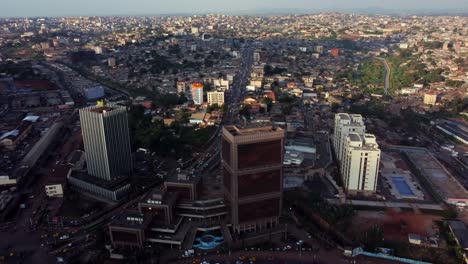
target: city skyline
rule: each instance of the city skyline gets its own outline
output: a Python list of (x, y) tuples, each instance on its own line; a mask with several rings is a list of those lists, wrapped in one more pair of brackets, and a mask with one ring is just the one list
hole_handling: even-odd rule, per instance
[(442, 14), (446, 13), (467, 15), (468, 9), (468, 2), (461, 0), (450, 0), (442, 2), (433, 0), (427, 1), (414, 0), (408, 1), (399, 0), (392, 2), (391, 6), (385, 3), (370, 0), (358, 1), (360, 2), (337, 0), (323, 2), (312, 0), (295, 0), (291, 1), (279, 0), (270, 1), (262, 0), (252, 2), (244, 0), (233, 2), (223, 0), (214, 2), (209, 0), (196, 1), (180, 0), (171, 2), (142, 0), (133, 1), (131, 5), (124, 1), (102, 1), (98, 2), (87, 0), (77, 2), (71, 1), (44, 0), (40, 2), (17, 1), (4, 3), (0, 12), (0, 17), (34, 17), (49, 16), (53, 17), (70, 16), (145, 16), (152, 15), (220, 13), (227, 14), (277, 14), (284, 13), (299, 14), (317, 12), (354, 12), (358, 13), (425, 14)]
[[(397, 0), (387, 4), (369, 0), (352, 1), (333, 0), (319, 4), (316, 0), (198, 1), (178, 0), (167, 2), (156, 0), (115, 1), (21, 0), (3, 4), (0, 12), (13, 18), (0, 18), (0, 237), (0, 259), (6, 263), (60, 263), (119, 262), (172, 264), (255, 263), (397, 263), (463, 263), (468, 252), (468, 14), (465, 1)], [(383, 247), (392, 254), (380, 254)]]

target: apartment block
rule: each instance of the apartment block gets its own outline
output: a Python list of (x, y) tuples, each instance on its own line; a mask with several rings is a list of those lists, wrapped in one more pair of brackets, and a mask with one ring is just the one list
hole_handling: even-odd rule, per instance
[(212, 92), (208, 92), (207, 94), (208, 104), (211, 105), (216, 104), (220, 106), (224, 105), (224, 103), (225, 97), (224, 92), (219, 91), (216, 91)]
[(350, 133), (356, 133), (361, 134), (365, 133), (365, 127), (363, 119), (361, 115), (355, 114), (339, 113), (335, 115), (335, 125), (333, 145), (335, 150), (335, 154), (338, 160), (341, 161), (344, 154), (344, 146), (346, 138)]
[(348, 193), (374, 193), (376, 190), (378, 177), (380, 157), (381, 152), (377, 143), (374, 135), (370, 134), (349, 133), (345, 139), (343, 155), (341, 162), (341, 169), (344, 185)]

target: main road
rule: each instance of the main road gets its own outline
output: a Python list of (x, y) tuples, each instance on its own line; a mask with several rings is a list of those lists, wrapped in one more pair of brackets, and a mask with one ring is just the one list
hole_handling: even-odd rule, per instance
[(391, 71), (389, 66), (386, 60), (387, 59), (381, 58), (376, 58), (380, 60), (381, 60), (384, 65), (385, 69), (386, 69), (386, 73), (384, 83), (384, 91), (385, 95), (390, 96), (389, 89), (389, 85), (390, 73)]
[(221, 143), (219, 137), (222, 132), (222, 126), (234, 124), (238, 121), (239, 113), (239, 109), (244, 97), (245, 90), (252, 67), (253, 61), (253, 48), (250, 43), (247, 44), (242, 53), (241, 67), (234, 78), (230, 88), (226, 93), (225, 99), (225, 103), (227, 106), (227, 110), (224, 114), (221, 123), (216, 131), (211, 143), (197, 161), (191, 166), (189, 170), (195, 169), (193, 174), (201, 174), (208, 168), (213, 167), (208, 165), (213, 165), (215, 160), (220, 158), (220, 147)]

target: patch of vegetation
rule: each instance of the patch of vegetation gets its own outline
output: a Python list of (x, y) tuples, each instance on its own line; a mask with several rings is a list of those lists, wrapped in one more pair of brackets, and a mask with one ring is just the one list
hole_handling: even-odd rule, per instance
[(287, 70), (286, 68), (282, 68), (277, 66), (273, 68), (272, 66), (267, 64), (267, 65), (264, 66), (264, 75), (267, 76), (280, 75), (287, 72)]
[(427, 70), (425, 64), (418, 61), (418, 58), (413, 56), (410, 50), (401, 50), (398, 55), (391, 56), (386, 59), (391, 69), (390, 84), (391, 88), (395, 89), (399, 89), (403, 87), (407, 87), (412, 85), (415, 83), (420, 83), (427, 84), (444, 81), (445, 79), (441, 74), (444, 70), (439, 68), (430, 70)]
[(352, 79), (351, 78), (353, 84), (361, 86), (367, 86), (371, 85), (378, 86), (383, 86), (386, 72), (384, 67), (381, 61), (368, 59), (363, 62), (359, 67), (357, 72), (353, 74)]
[(464, 81), (452, 80), (448, 79), (450, 80), (446, 80), (445, 84), (450, 87), (454, 87), (458, 88), (462, 86), (465, 82)]
[(352, 104), (349, 110), (351, 113), (360, 114), (366, 117), (376, 117), (380, 119), (385, 119), (386, 117), (385, 110), (384, 106), (382, 102), (378, 100), (372, 100), (365, 104)]
[(441, 49), (443, 46), (443, 42), (437, 41), (433, 41), (429, 42), (423, 42), (423, 46), (428, 49)]
[[(177, 157), (189, 157), (194, 150), (198, 150), (203, 148), (215, 131), (216, 127), (212, 126), (204, 128), (196, 128), (183, 126), (181, 121), (177, 121), (169, 126), (165, 125), (163, 121), (153, 121), (151, 115), (144, 115), (145, 108), (138, 106), (132, 108), (129, 112), (129, 126), (132, 144), (132, 148), (135, 149), (142, 147), (150, 150), (162, 155), (169, 155)], [(184, 116), (182, 112), (182, 119), (187, 119), (187, 116)]]
[(464, 252), (463, 248), (458, 245), (455, 238), (453, 234), (450, 230), (447, 222), (443, 221), (445, 222), (438, 222), (437, 224), (439, 228), (440, 232), (440, 233), (445, 240), (446, 240), (449, 252), (454, 256), (457, 261), (457, 263), (463, 263), (464, 259)]

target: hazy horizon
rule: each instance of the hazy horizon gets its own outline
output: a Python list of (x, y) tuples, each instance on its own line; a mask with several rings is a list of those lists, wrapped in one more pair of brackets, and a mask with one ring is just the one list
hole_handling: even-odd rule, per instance
[(309, 0), (238, 0), (234, 1), (220, 0), (175, 0), (171, 1), (151, 0), (135, 0), (131, 1), (117, 0), (83, 0), (79, 1), (63, 0), (17, 0), (3, 3), (0, 12), (0, 17), (27, 17), (50, 16), (107, 16), (118, 15), (122, 16), (141, 15), (184, 14), (217, 13), (239, 13), (262, 14), (270, 12), (277, 13), (301, 13), (327, 11), (348, 12), (360, 11), (391, 13), (455, 13), (459, 14), (468, 13), (468, 1), (464, 0), (395, 0), (390, 3), (374, 0), (361, 0), (357, 1), (345, 0), (331, 0), (327, 1)]

